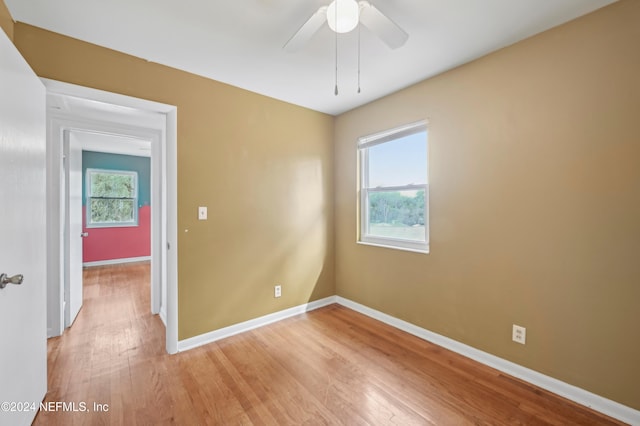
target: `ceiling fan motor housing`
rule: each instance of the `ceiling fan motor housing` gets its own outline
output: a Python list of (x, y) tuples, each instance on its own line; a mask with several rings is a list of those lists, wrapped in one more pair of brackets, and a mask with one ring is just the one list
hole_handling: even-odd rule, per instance
[(332, 30), (338, 33), (346, 33), (351, 31), (357, 27), (359, 20), (359, 11), (360, 7), (356, 0), (335, 0), (328, 6), (327, 13), (327, 23)]

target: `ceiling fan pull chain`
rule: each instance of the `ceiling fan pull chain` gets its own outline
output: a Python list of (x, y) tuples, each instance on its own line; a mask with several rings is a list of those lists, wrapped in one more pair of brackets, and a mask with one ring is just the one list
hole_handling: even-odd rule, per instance
[(361, 67), (361, 27), (358, 23), (358, 83), (357, 94), (361, 93), (360, 81)]
[[(338, 34), (339, 33), (335, 32), (335, 88), (334, 93), (336, 97), (338, 94)], [(337, 29), (338, 13), (338, 7), (336, 7), (335, 10), (335, 23)]]

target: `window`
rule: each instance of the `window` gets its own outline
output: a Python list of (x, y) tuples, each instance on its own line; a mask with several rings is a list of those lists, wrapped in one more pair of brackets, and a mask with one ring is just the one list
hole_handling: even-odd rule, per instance
[(86, 176), (87, 205), (86, 210), (86, 227), (108, 227), (137, 226), (138, 222), (137, 206), (138, 192), (138, 177), (137, 172), (93, 169), (87, 169)]
[(428, 174), (427, 129), (426, 123), (421, 122), (360, 138), (358, 143), (360, 167), (360, 235), (359, 242), (369, 244), (429, 253), (428, 208)]

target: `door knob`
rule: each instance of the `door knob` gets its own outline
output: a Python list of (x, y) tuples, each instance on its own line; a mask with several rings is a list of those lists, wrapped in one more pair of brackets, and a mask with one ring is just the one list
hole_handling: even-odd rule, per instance
[(83, 238), (85, 238), (89, 236), (89, 233), (87, 232), (83, 232), (79, 235)]
[(13, 284), (18, 285), (22, 284), (24, 278), (22, 274), (18, 274), (11, 277), (4, 273), (3, 273), (1, 274), (0, 275), (0, 289), (4, 289), (8, 284)]

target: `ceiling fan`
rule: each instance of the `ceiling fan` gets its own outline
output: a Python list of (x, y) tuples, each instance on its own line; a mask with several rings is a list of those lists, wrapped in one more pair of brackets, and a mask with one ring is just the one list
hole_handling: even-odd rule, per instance
[(333, 0), (329, 5), (321, 6), (299, 29), (284, 45), (284, 49), (291, 52), (298, 50), (307, 43), (326, 22), (335, 33), (346, 33), (351, 31), (361, 24), (370, 30), (392, 49), (400, 48), (408, 38), (408, 34), (367, 0)]

